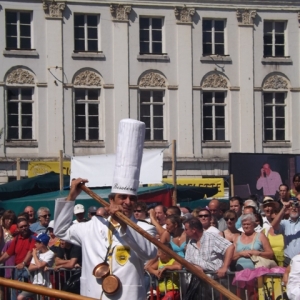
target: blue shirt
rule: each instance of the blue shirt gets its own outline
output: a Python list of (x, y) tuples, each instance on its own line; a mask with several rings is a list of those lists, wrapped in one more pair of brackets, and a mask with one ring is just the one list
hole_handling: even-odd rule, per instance
[(284, 247), (285, 245), (284, 254), (285, 256), (290, 258), (291, 260), (295, 255), (299, 254), (300, 248), (300, 216), (296, 221), (290, 220), (292, 219), (285, 220), (281, 220), (279, 230), (275, 230), (275, 234), (282, 233), (284, 236)]
[(242, 227), (241, 219), (241, 215), (237, 220), (236, 224), (235, 225), (236, 229), (238, 229)]
[(47, 229), (47, 227), (42, 226), (38, 220), (37, 222), (30, 225), (30, 230), (35, 233), (37, 234), (41, 233), (45, 233)]
[[(247, 250), (253, 250), (264, 251), (263, 246), (259, 238), (260, 234), (261, 233), (257, 233), (254, 238), (254, 241), (247, 244), (242, 243), (240, 239), (241, 237), (240, 235), (236, 243), (236, 252), (241, 252)], [(236, 265), (240, 265), (244, 268), (242, 269), (253, 269), (256, 267), (250, 258), (241, 257), (237, 260)]]

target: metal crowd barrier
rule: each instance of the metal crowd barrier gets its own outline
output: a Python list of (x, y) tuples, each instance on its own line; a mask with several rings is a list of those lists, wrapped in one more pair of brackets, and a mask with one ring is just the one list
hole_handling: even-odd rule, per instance
[[(245, 282), (245, 286), (238, 282), (234, 286), (232, 283), (235, 276), (235, 272), (227, 272), (225, 277), (220, 279), (215, 276), (215, 273), (211, 272), (204, 272), (209, 276), (210, 276), (226, 288), (243, 300), (288, 300), (285, 286), (283, 286), (282, 281), (283, 274), (269, 273), (257, 278), (250, 283), (249, 281)], [(212, 287), (199, 279), (199, 285), (197, 289), (197, 299), (214, 300), (231, 300), (221, 294)], [(192, 274), (184, 270), (178, 271), (165, 271), (173, 281), (172, 275), (176, 272), (179, 274), (180, 282), (179, 288), (180, 300), (186, 299), (185, 297)], [(150, 291), (148, 291), (148, 300), (159, 300), (163, 297), (156, 297), (159, 293), (158, 286), (158, 279), (148, 273), (150, 277)]]
[[(213, 272), (204, 272), (209, 276), (210, 276), (226, 288), (243, 300), (288, 300), (285, 288), (282, 284), (282, 274), (273, 273), (269, 273), (254, 280), (250, 286), (247, 281), (244, 286), (232, 284), (235, 274), (235, 272), (227, 272), (226, 276), (221, 279), (217, 278)], [(60, 269), (57, 271), (52, 268), (48, 268), (46, 272), (50, 272), (50, 281), (52, 284), (52, 289), (61, 291), (65, 282), (74, 272), (78, 271), (78, 269), (74, 269), (70, 270), (66, 269)], [(199, 279), (199, 285), (197, 289), (197, 299), (230, 300), (221, 294), (212, 287)], [(180, 300), (184, 300), (192, 274), (183, 269), (178, 271), (166, 271), (167, 276), (173, 280), (175, 272), (179, 274), (179, 290)], [(150, 286), (148, 293), (148, 300), (158, 300), (163, 299), (159, 297), (158, 280), (155, 276), (145, 272), (146, 276), (149, 276)], [(0, 300), (9, 300), (11, 295), (11, 288), (0, 285)], [(58, 297), (38, 295), (37, 300), (57, 300), (62, 299)], [(16, 267), (0, 266), (0, 270), (14, 270)], [(30, 283), (32, 279), (28, 271), (29, 279)], [(75, 300), (75, 293), (73, 297)], [(63, 299), (70, 299), (68, 298), (62, 298)]]
[[(60, 290), (61, 291), (63, 287), (63, 286), (67, 280), (74, 272), (78, 271), (78, 267), (71, 270), (69, 269), (60, 268), (59, 270), (55, 270), (54, 268), (49, 268), (44, 272), (49, 272), (50, 280), (50, 281), (52, 285), (52, 289)], [(0, 300), (7, 300), (11, 299), (12, 295), (12, 291), (13, 289), (6, 286), (1, 286), (0, 284)], [(39, 295), (39, 297), (35, 297), (34, 299), (41, 300), (54, 300), (59, 299), (61, 298), (46, 297), (48, 296)], [(0, 266), (0, 272), (1, 270), (8, 271), (6, 270), (12, 271), (11, 273), (13, 274), (13, 270), (17, 269), (16, 268), (15, 266)], [(28, 275), (28, 281), (30, 283), (34, 280), (27, 268), (24, 268), (24, 269)], [(20, 278), (18, 279), (19, 281), (28, 282), (24, 278)], [(10, 276), (11, 277), (3, 276), (6, 278), (11, 279), (15, 279)], [(20, 292), (18, 290), (17, 294)]]

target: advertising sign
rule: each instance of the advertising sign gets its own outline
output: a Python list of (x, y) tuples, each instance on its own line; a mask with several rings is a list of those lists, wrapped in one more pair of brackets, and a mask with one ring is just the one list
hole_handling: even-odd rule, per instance
[[(28, 165), (28, 178), (33, 177), (47, 173), (51, 172), (60, 173), (59, 168), (59, 162), (58, 162), (36, 161), (34, 162), (29, 162)], [(63, 164), (63, 174), (66, 175), (70, 175), (71, 171), (70, 167), (71, 165), (70, 161), (64, 161)]]
[[(177, 178), (177, 184), (179, 185), (183, 185), (199, 187), (218, 187), (218, 193), (213, 197), (219, 198), (224, 197), (224, 179), (222, 178), (199, 178), (196, 177), (192, 178)], [(163, 178), (163, 183), (173, 184), (172, 178)]]

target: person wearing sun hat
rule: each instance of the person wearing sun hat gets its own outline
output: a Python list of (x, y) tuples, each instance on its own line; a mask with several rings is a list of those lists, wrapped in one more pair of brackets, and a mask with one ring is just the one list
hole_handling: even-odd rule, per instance
[(271, 197), (268, 196), (263, 199), (263, 203), (261, 205), (261, 209), (264, 213), (265, 215), (263, 218), (263, 231), (270, 243), (272, 249), (274, 253), (275, 260), (278, 265), (279, 266), (283, 266), (284, 258), (284, 238), (282, 234), (275, 234), (274, 230), (271, 224), (274, 218), (278, 212), (279, 210), (280, 204)]
[(265, 229), (269, 229), (273, 220), (274, 213), (277, 213), (279, 208), (279, 203), (272, 198), (273, 197), (265, 196), (262, 203), (260, 206), (261, 211), (265, 212), (264, 213), (263, 222), (263, 228)]
[[(48, 245), (50, 238), (46, 233), (41, 233), (37, 236), (31, 236), (35, 241), (35, 248), (33, 248), (32, 253), (33, 258), (32, 259), (28, 269), (30, 272), (34, 273), (32, 284), (40, 285), (42, 286), (52, 288), (51, 283), (49, 277), (49, 272), (44, 271), (45, 267), (52, 267), (54, 260), (54, 253), (48, 249)], [(35, 293), (23, 291), (18, 295), (17, 300), (21, 300), (26, 299), (30, 297), (31, 299), (35, 294)]]
[[(110, 217), (106, 219), (96, 215), (88, 222), (73, 225), (68, 228), (71, 220), (74, 201), (81, 191), (79, 185), (89, 181), (85, 179), (79, 178), (72, 181), (69, 196), (65, 198), (57, 199), (55, 206), (55, 224), (54, 233), (62, 239), (82, 247), (82, 272), (80, 280), (80, 294), (86, 296), (98, 299), (123, 300), (131, 299), (140, 300), (146, 299), (146, 291), (144, 285), (144, 262), (155, 257), (157, 252), (156, 247), (141, 235), (115, 217), (115, 212), (121, 212), (154, 237), (156, 229), (152, 225), (136, 220), (133, 215), (133, 206), (137, 199), (137, 193), (139, 185), (139, 178), (143, 149), (145, 129), (145, 123), (130, 119), (120, 120), (114, 175), (109, 200), (110, 204), (108, 210)], [(105, 294), (102, 285), (102, 279), (97, 279), (93, 274), (93, 269), (99, 264), (104, 262), (107, 252), (110, 257), (109, 261), (111, 274), (118, 277), (122, 286), (112, 295)]]

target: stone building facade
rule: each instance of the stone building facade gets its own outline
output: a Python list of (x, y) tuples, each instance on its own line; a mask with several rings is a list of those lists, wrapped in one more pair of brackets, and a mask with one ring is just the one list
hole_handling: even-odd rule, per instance
[(121, 119), (130, 117), (144, 121), (147, 127), (145, 148), (164, 148), (164, 175), (171, 175), (171, 140), (177, 140), (177, 176), (228, 176), (228, 153), (233, 152), (266, 153), (300, 153), (299, 126), (300, 102), (300, 2), (294, 0), (252, 1), (176, 1), (120, 1), (116, 3), (102, 0), (44, 1), (13, 1), (3, 0), (0, 7), (0, 39), (2, 47), (0, 58), (0, 174), (2, 182), (15, 175), (15, 158), (21, 158), (22, 176), (26, 176), (26, 162), (33, 160), (49, 160), (57, 158), (59, 150), (63, 150), (66, 156), (113, 153), (116, 147), (118, 123)]

